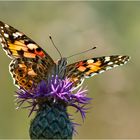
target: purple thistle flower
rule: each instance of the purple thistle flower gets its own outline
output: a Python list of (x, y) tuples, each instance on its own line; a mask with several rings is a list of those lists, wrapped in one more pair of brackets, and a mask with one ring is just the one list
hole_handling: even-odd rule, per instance
[[(85, 114), (88, 109), (86, 106), (90, 102), (91, 98), (86, 97), (87, 95), (87, 89), (79, 88), (78, 90), (74, 90), (73, 85), (73, 84), (68, 78), (62, 79), (61, 79), (56, 75), (57, 76), (52, 76), (51, 80), (48, 82), (44, 80), (39, 83), (37, 87), (29, 91), (25, 90), (22, 88), (17, 91), (17, 102), (20, 108), (24, 102), (28, 102), (29, 104), (30, 105), (22, 108), (30, 108), (31, 110), (29, 114), (29, 117), (33, 111), (37, 111), (41, 105), (45, 103), (54, 105), (57, 104), (62, 104), (67, 107), (67, 106), (71, 106), (76, 108), (78, 112), (79, 110), (81, 114), (83, 121), (85, 118)], [(73, 93), (76, 92), (75, 94)]]

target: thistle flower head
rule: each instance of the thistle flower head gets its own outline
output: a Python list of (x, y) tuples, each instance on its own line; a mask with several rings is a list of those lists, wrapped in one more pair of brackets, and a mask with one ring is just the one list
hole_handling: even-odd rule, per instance
[(19, 107), (25, 102), (28, 102), (29, 104), (30, 105), (25, 108), (29, 108), (29, 106), (31, 110), (29, 115), (31, 115), (32, 112), (38, 110), (43, 104), (54, 105), (62, 105), (66, 107), (68, 106), (72, 106), (76, 108), (78, 112), (79, 110), (80, 112), (83, 120), (85, 117), (86, 110), (89, 109), (85, 107), (89, 102), (92, 99), (85, 96), (87, 96), (87, 90), (82, 88), (75, 90), (74, 91), (73, 84), (68, 78), (62, 79), (57, 76), (52, 75), (51, 80), (47, 81), (43, 80), (39, 83), (37, 87), (29, 91), (22, 89), (22, 88), (17, 91), (17, 95)]

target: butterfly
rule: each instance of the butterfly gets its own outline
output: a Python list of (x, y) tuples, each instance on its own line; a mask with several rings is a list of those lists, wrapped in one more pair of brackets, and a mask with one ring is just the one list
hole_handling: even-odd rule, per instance
[(5, 23), (0, 21), (0, 43), (3, 49), (6, 53), (12, 60), (9, 66), (9, 70), (14, 80), (14, 84), (26, 90), (30, 90), (33, 86), (33, 85), (37, 85), (41, 80), (46, 79), (46, 75), (50, 73), (52, 68), (57, 65), (59, 69), (59, 65), (61, 66), (59, 72), (63, 67), (65, 71), (65, 76), (69, 78), (73, 83), (74, 87), (76, 88), (82, 84), (85, 78), (89, 78), (93, 76), (101, 73), (113, 68), (124, 64), (128, 62), (129, 58), (129, 56), (114, 55), (110, 56), (104, 56), (100, 57), (92, 58), (85, 60), (79, 61), (69, 65), (67, 65), (67, 59), (65, 58), (61, 58), (57, 63), (36, 43), (31, 39), (21, 32), (11, 26), (10, 26)]

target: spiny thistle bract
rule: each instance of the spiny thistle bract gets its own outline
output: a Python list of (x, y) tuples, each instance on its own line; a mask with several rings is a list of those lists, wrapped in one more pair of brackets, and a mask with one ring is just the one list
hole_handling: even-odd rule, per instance
[(72, 138), (73, 130), (73, 126), (66, 111), (66, 109), (65, 107), (58, 104), (58, 105), (56, 104), (51, 106), (47, 104), (43, 104), (39, 110), (38, 111), (35, 117), (32, 121), (30, 126), (30, 130), (29, 131), (31, 139), (70, 139)]
[(62, 79), (56, 75), (52, 75), (51, 80), (49, 80), (49, 82), (44, 80), (39, 83), (38, 86), (30, 91), (27, 91), (21, 88), (18, 92), (17, 90), (18, 103), (20, 107), (24, 102), (27, 102), (31, 105), (27, 106), (30, 107), (31, 110), (29, 114), (30, 116), (33, 111), (36, 111), (36, 115), (34, 119), (31, 121), (30, 130), (30, 138), (33, 139), (71, 139), (74, 131), (74, 124), (69, 117), (67, 110), (67, 106), (72, 106), (76, 108), (80, 112), (83, 119), (85, 118), (85, 115), (87, 108), (84, 106), (87, 105), (91, 99), (91, 98), (86, 97), (87, 90), (85, 89), (79, 88), (74, 95), (73, 84), (68, 78), (66, 78)]

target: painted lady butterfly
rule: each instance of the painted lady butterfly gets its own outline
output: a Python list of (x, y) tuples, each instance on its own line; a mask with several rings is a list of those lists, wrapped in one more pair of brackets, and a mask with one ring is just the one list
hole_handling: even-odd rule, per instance
[(85, 78), (88, 78), (101, 73), (114, 67), (125, 64), (129, 60), (129, 56), (113, 55), (115, 56), (104, 56), (85, 60), (74, 63), (67, 66), (67, 59), (63, 58), (56, 64), (50, 56), (38, 45), (32, 40), (26, 36), (26, 35), (12, 27), (0, 21), (0, 41), (1, 45), (6, 53), (12, 60), (9, 66), (10, 72), (14, 80), (14, 83), (20, 87), (21, 87), (28, 90), (33, 86), (33, 84), (37, 85), (41, 80), (45, 79), (49, 72), (50, 73), (52, 67), (61, 65), (60, 69), (62, 66), (65, 70), (65, 75), (73, 82), (74, 82), (75, 87), (81, 85)]

